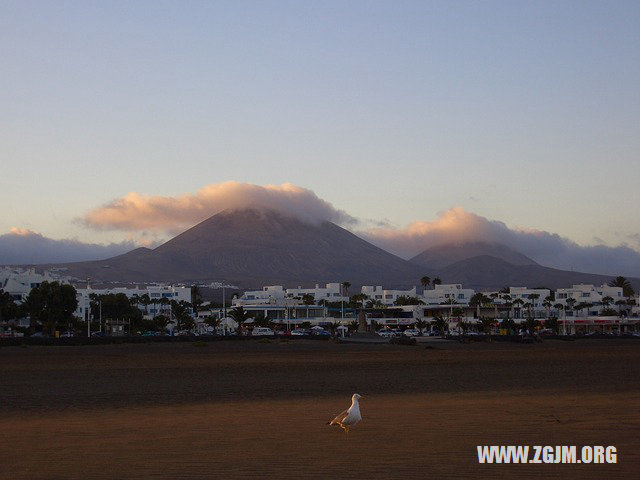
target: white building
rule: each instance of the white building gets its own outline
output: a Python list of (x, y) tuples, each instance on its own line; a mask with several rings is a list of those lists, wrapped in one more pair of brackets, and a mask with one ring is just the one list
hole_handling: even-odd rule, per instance
[[(607, 306), (602, 303), (603, 298), (610, 297), (612, 300), (608, 308), (616, 308), (615, 301), (624, 300), (623, 291), (622, 287), (612, 287), (605, 284), (599, 287), (588, 284), (579, 284), (569, 288), (556, 289), (556, 302), (566, 307), (568, 298), (575, 299), (574, 306), (581, 304), (590, 304), (590, 307), (582, 312), (583, 315), (592, 316), (598, 315)], [(573, 316), (573, 309), (565, 309), (565, 316)]]
[(362, 286), (361, 291), (362, 294), (367, 296), (370, 300), (379, 301), (384, 305), (391, 306), (400, 297), (417, 297), (416, 292), (416, 286), (409, 290), (391, 290), (385, 289), (381, 286)]
[(291, 298), (296, 297), (301, 297), (304, 295), (309, 295), (314, 298), (316, 303), (323, 299), (326, 302), (332, 302), (349, 301), (348, 297), (343, 295), (343, 292), (340, 283), (327, 283), (325, 287), (320, 287), (317, 283), (314, 288), (306, 289), (301, 287), (289, 289), (286, 290), (286, 295)]
[(191, 303), (191, 287), (179, 287), (167, 285), (151, 285), (141, 288), (132, 288), (120, 287), (105, 289), (81, 288), (76, 289), (78, 301), (78, 306), (73, 316), (86, 320), (90, 311), (90, 307), (91, 295), (124, 294), (128, 298), (148, 296), (150, 301), (148, 305), (140, 303), (137, 307), (144, 312), (145, 316), (152, 318), (158, 315), (169, 315), (171, 309), (170, 305), (164, 305), (159, 302), (162, 298), (178, 302), (183, 301)]
[(524, 319), (523, 311), (527, 310), (526, 304), (531, 304), (531, 313), (534, 318), (546, 318), (547, 314), (547, 309), (543, 304), (546, 298), (550, 296), (551, 292), (549, 289), (530, 289), (526, 287), (509, 287), (509, 295), (511, 298), (511, 302), (520, 299), (523, 303), (519, 309), (520, 311), (520, 317)]
[(248, 305), (269, 304), (275, 304), (282, 301), (286, 296), (286, 292), (282, 286), (277, 285), (275, 286), (264, 286), (262, 290), (246, 291), (238, 298), (234, 298), (233, 303), (235, 305), (244, 306)]
[(11, 296), (16, 303), (22, 303), (30, 293), (31, 289), (38, 286), (45, 281), (50, 282), (58, 282), (64, 284), (69, 284), (69, 277), (59, 276), (56, 272), (46, 271), (37, 274), (34, 268), (24, 269), (19, 269), (7, 267), (2, 267), (0, 270), (0, 288)]
[(468, 305), (475, 292), (473, 289), (464, 289), (461, 284), (443, 284), (439, 285), (435, 285), (434, 289), (430, 290), (426, 290), (423, 292), (422, 299), (426, 305), (444, 305), (449, 303), (453, 300), (457, 304), (464, 305)]

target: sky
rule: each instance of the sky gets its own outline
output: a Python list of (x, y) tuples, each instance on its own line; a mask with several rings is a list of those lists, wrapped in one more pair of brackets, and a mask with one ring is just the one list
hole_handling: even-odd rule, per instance
[[(537, 256), (579, 269), (589, 258), (606, 253), (601, 265), (628, 265), (640, 249), (640, 88), (640, 3), (633, 1), (457, 1), (359, 1), (100, 2), (0, 0), (0, 206), (0, 264), (32, 252), (88, 244), (103, 256), (139, 245), (154, 245), (219, 209), (249, 198), (301, 211), (300, 205), (315, 205), (309, 216), (324, 216), (407, 258), (434, 241), (433, 232), (448, 224), (451, 239), (477, 232), (494, 239), (556, 239), (556, 243), (539, 242)], [(566, 245), (583, 256), (580, 262), (550, 246)], [(469, 228), (479, 222), (496, 228), (487, 230)], [(104, 216), (117, 210), (118, 222)], [(153, 218), (140, 223), (143, 210)]]

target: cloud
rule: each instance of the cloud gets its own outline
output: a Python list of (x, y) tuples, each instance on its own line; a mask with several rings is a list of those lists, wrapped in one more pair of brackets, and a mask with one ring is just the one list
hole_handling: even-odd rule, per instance
[(356, 224), (357, 220), (345, 212), (334, 208), (330, 203), (319, 198), (313, 191), (290, 184), (260, 186), (246, 183), (232, 182), (207, 185), (195, 193), (175, 197), (159, 196), (147, 196), (132, 192), (103, 206), (90, 210), (79, 222), (93, 229), (106, 230), (137, 231), (141, 230), (177, 233), (198, 223), (223, 210), (256, 207), (270, 208), (311, 223), (330, 221), (340, 224)]
[(603, 245), (582, 246), (571, 240), (556, 234), (540, 230), (521, 228), (511, 229), (502, 222), (489, 219), (456, 207), (439, 214), (435, 221), (417, 221), (402, 229), (385, 227), (372, 229), (358, 234), (378, 246), (404, 258), (410, 258), (428, 248), (448, 244), (460, 244), (479, 241), (505, 245), (528, 256), (542, 265), (568, 270), (615, 275), (640, 276), (640, 252), (625, 245), (614, 247)]
[(84, 243), (73, 239), (56, 240), (48, 238), (38, 233), (28, 230), (13, 227), (9, 232), (0, 236), (0, 265), (15, 265), (68, 262), (102, 259), (125, 253), (135, 248), (137, 243), (132, 240), (104, 245)]

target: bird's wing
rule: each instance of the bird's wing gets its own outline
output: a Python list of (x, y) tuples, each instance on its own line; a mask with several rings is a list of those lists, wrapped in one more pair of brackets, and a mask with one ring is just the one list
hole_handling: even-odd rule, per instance
[(331, 425), (340, 424), (348, 414), (348, 410), (349, 409), (345, 410), (336, 416), (333, 420), (328, 423)]

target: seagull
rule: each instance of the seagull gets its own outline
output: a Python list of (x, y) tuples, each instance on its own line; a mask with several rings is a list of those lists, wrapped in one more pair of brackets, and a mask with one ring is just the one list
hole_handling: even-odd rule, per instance
[(350, 427), (358, 423), (362, 418), (360, 411), (359, 404), (359, 399), (363, 397), (355, 392), (352, 397), (352, 402), (350, 407), (346, 410), (337, 415), (334, 419), (326, 423), (329, 425), (339, 425), (348, 435)]

